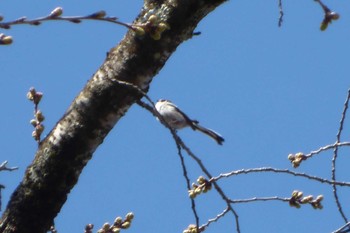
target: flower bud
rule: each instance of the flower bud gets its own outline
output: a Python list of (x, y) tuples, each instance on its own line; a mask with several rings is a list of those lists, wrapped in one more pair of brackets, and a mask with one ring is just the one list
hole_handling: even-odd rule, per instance
[(50, 13), (49, 17), (54, 18), (61, 16), (63, 13), (63, 8), (61, 7), (57, 7)]
[(305, 203), (309, 203), (313, 200), (313, 196), (312, 195), (308, 195), (310, 196), (307, 196), (301, 199), (300, 202), (300, 203), (305, 204)]
[(155, 40), (160, 40), (161, 38), (161, 33), (157, 31), (156, 32), (151, 34), (151, 37)]
[(297, 199), (297, 198), (299, 191), (295, 190), (292, 192), (292, 197), (293, 199)]
[(123, 220), (122, 219), (121, 217), (117, 217), (114, 222), (114, 223), (119, 224), (121, 224)]
[(197, 183), (200, 184), (204, 184), (205, 182), (205, 178), (202, 176), (201, 176), (197, 179)]
[(155, 24), (157, 20), (157, 16), (153, 15), (152, 15), (148, 18), (148, 22), (152, 23), (150, 24)]
[(199, 187), (194, 190), (195, 194), (200, 194), (202, 191), (200, 187)]
[(194, 198), (196, 197), (196, 193), (192, 190), (189, 190), (189, 197), (193, 199)]
[(36, 93), (36, 92), (35, 88), (31, 87), (28, 92), (27, 95), (27, 99), (30, 99), (28, 100), (33, 101), (34, 97)]
[(113, 233), (120, 233), (120, 228), (114, 227), (112, 230)]
[(295, 158), (296, 157), (292, 154), (289, 154), (288, 156), (288, 160), (294, 160)]
[(340, 16), (338, 13), (334, 12), (330, 12), (329, 15), (330, 16), (332, 20), (337, 20), (341, 17)]
[(104, 231), (108, 231), (110, 228), (110, 224), (108, 223), (104, 223), (102, 227), (102, 228)]
[(316, 197), (316, 201), (320, 202), (321, 201), (323, 200), (324, 196), (323, 195), (319, 195)]
[(169, 29), (171, 27), (167, 26), (169, 25), (163, 22), (162, 22), (160, 23), (159, 23), (157, 27), (157, 31), (161, 33), (164, 32), (164, 31)]
[(130, 221), (134, 218), (134, 214), (131, 212), (130, 212), (126, 215), (125, 219), (126, 221)]
[(35, 128), (35, 130), (38, 136), (39, 135), (44, 131), (44, 125), (40, 124), (38, 124)]
[(124, 221), (126, 222), (122, 223), (121, 227), (124, 229), (125, 229), (129, 228), (131, 224), (130, 223), (129, 221)]
[(32, 133), (32, 137), (36, 140), (40, 139), (39, 138), (37, 132), (34, 130)]
[(97, 12), (96, 12), (90, 15), (91, 18), (104, 18), (106, 16), (106, 12), (102, 10)]
[(145, 34), (145, 30), (141, 27), (137, 26), (138, 27), (133, 27), (133, 29), (137, 36), (143, 36)]
[(30, 124), (35, 127), (36, 127), (38, 123), (37, 120), (33, 119), (31, 121), (30, 119)]
[(300, 191), (298, 192), (297, 193), (297, 197), (295, 198), (299, 199), (302, 198), (303, 194), (304, 193)]
[(0, 44), (7, 45), (12, 44), (13, 40), (11, 36), (5, 36), (1, 38), (0, 43)]

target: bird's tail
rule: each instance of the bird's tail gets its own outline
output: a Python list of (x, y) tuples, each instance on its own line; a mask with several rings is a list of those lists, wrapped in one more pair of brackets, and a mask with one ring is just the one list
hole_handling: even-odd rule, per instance
[(215, 140), (219, 145), (222, 145), (223, 141), (224, 143), (224, 138), (220, 135), (214, 131), (210, 129), (203, 127), (198, 124), (198, 122), (194, 121), (193, 120), (192, 128), (195, 130), (201, 131), (203, 133), (209, 136)]

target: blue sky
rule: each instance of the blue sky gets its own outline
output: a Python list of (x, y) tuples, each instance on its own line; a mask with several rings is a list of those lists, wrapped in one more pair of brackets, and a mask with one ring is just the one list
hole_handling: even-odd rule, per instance
[[(202, 34), (182, 44), (173, 55), (151, 84), (149, 96), (155, 100), (162, 98), (170, 99), (191, 117), (222, 134), (226, 140), (222, 147), (206, 136), (188, 129), (178, 132), (182, 138), (202, 160), (213, 175), (240, 169), (269, 166), (290, 169), (330, 179), (332, 152), (326, 152), (304, 163), (297, 169), (292, 169), (286, 155), (301, 151), (307, 153), (334, 142), (349, 84), (350, 2), (330, 1), (324, 2), (342, 15), (324, 33), (318, 29), (324, 15), (321, 9), (314, 1), (284, 1), (285, 16), (282, 29), (277, 27), (278, 12), (277, 1), (228, 1), (202, 21), (197, 28)], [(146, 111), (135, 104), (107, 137), (83, 172), (79, 181), (56, 220), (56, 226), (59, 233), (82, 232), (86, 223), (94, 223), (96, 227), (130, 211), (135, 212), (135, 220), (128, 232), (181, 232), (194, 221), (176, 147), (169, 132)], [(7, 187), (3, 192), (3, 209), (11, 193), (21, 180), (25, 170), (32, 160), (37, 146), (31, 136), (32, 127), (29, 123), (34, 109), (25, 94), (32, 85), (45, 94), (40, 107), (46, 117), (46, 134), (55, 125), (74, 98), (105, 59), (106, 52), (123, 38), (127, 29), (113, 24), (97, 22), (85, 22), (78, 25), (61, 22), (48, 22), (39, 27), (27, 26), (16, 26), (4, 33), (14, 36), (14, 45), (1, 47), (0, 67), (2, 72), (0, 81), (2, 104), (2, 120), (1, 161), (8, 160), (10, 165), (21, 167), (17, 172), (1, 172), (1, 183)], [(299, 178), (269, 173), (260, 173), (228, 178), (219, 182), (226, 194), (233, 199), (270, 196), (288, 197), (296, 189), (314, 195), (323, 194), (325, 198), (323, 210), (314, 210), (308, 205), (300, 209), (290, 208), (287, 203), (270, 202), (233, 205), (238, 213), (242, 232), (331, 232), (343, 224), (332, 197), (331, 187)], [(103, 9), (110, 15), (119, 17), (123, 22), (131, 22), (137, 15), (144, 1), (24, 1), (13, 0), (0, 3), (2, 13), (8, 21), (24, 15), (30, 18), (46, 15), (57, 6), (63, 6), (65, 15), (84, 15)], [(201, 224), (221, 212), (226, 206), (214, 190), (196, 199)], [(209, 227), (206, 232), (234, 232), (235, 226), (233, 216), (229, 215)], [(341, 148), (337, 176), (340, 181), (349, 180), (347, 148)], [(346, 214), (350, 215), (349, 189), (339, 188), (341, 198)], [(193, 181), (202, 173), (196, 164), (186, 157), (190, 177)], [(343, 136), (343, 141), (349, 141), (349, 129), (347, 120)]]

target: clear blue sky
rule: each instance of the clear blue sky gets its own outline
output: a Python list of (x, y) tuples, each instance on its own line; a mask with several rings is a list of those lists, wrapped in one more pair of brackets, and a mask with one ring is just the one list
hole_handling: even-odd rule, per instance
[[(277, 1), (228, 1), (202, 21), (196, 29), (203, 34), (182, 44), (173, 55), (151, 84), (149, 95), (155, 100), (162, 98), (170, 99), (191, 117), (222, 134), (226, 140), (223, 146), (219, 146), (209, 138), (188, 128), (178, 133), (214, 175), (239, 169), (268, 166), (291, 169), (287, 154), (301, 151), (307, 153), (334, 142), (349, 83), (350, 2), (330, 1), (324, 2), (341, 14), (340, 20), (332, 24), (325, 33), (318, 29), (324, 13), (314, 1), (284, 1), (285, 16), (282, 29), (277, 27), (278, 12)], [(107, 221), (112, 222), (117, 215), (123, 216), (130, 211), (135, 213), (134, 225), (126, 232), (161, 232), (176, 233), (181, 232), (194, 221), (176, 147), (169, 132), (146, 111), (134, 105), (107, 137), (83, 172), (79, 181), (56, 220), (57, 230), (61, 233), (83, 232), (86, 223), (95, 223), (96, 229)], [(21, 167), (17, 172), (1, 172), (1, 183), (7, 187), (3, 192), (3, 210), (11, 193), (21, 180), (25, 170), (32, 160), (37, 146), (31, 136), (32, 127), (29, 123), (34, 108), (26, 98), (27, 91), (32, 85), (45, 94), (40, 107), (46, 117), (46, 134), (55, 125), (74, 98), (102, 63), (108, 50), (122, 39), (126, 31), (123, 27), (101, 22), (87, 22), (77, 25), (64, 22), (48, 22), (39, 27), (17, 26), (5, 33), (14, 36), (14, 45), (1, 47), (0, 68), (2, 73), (0, 81), (2, 105), (1, 118), (1, 161), (8, 160), (10, 165)], [(300, 209), (290, 208), (287, 203), (273, 202), (238, 204), (234, 206), (239, 215), (242, 232), (331, 232), (343, 224), (332, 197), (331, 187), (306, 180), (282, 175), (261, 173), (230, 178), (219, 182), (225, 193), (233, 199), (268, 196), (288, 197), (295, 188), (312, 195), (324, 194), (324, 210), (314, 210), (308, 205)], [(140, 10), (143, 1), (23, 1), (13, 0), (0, 3), (1, 13), (8, 21), (24, 15), (30, 18), (46, 15), (57, 6), (62, 6), (66, 15), (84, 15), (102, 9), (126, 22), (131, 22)], [(196, 199), (201, 223), (221, 212), (226, 207), (214, 190), (213, 191)], [(332, 152), (326, 152), (304, 163), (297, 171), (330, 178)], [(349, 180), (348, 157), (349, 148), (340, 149), (337, 178), (342, 181)], [(205, 232), (234, 232), (235, 225), (231, 214), (209, 228)], [(349, 189), (340, 188), (340, 197), (346, 212), (350, 216)], [(187, 157), (189, 174), (193, 181), (203, 172)], [(349, 125), (347, 120), (343, 140), (349, 141)]]

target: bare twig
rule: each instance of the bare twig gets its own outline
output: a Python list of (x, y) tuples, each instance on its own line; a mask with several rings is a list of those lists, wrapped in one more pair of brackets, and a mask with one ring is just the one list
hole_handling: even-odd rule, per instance
[[(13, 171), (18, 169), (18, 167), (8, 167), (6, 166), (8, 162), (9, 161), (5, 161), (1, 163), (0, 166), (0, 171)], [(6, 188), (5, 187), (4, 185), (0, 184), (0, 211), (2, 208), (2, 197), (1, 193), (2, 189)]]
[(278, 22), (278, 26), (280, 27), (282, 26), (284, 13), (282, 4), (282, 0), (278, 0), (279, 15)]
[[(227, 204), (227, 206), (230, 212), (232, 212), (235, 218), (236, 224), (236, 230), (238, 233), (240, 232), (240, 228), (238, 218), (239, 217), (237, 213), (232, 206), (229, 199), (218, 184), (217, 184), (215, 180), (210, 182), (212, 182), (212, 183), (214, 187), (217, 191), (219, 194)], [(212, 176), (206, 168), (200, 159), (183, 143), (181, 141), (181, 147), (186, 151), (189, 156), (195, 160), (201, 169), (207, 177), (211, 180), (212, 178)]]
[[(92, 20), (103, 21), (112, 23), (120, 25), (128, 28), (132, 28), (133, 27), (129, 24), (118, 21), (118, 17), (110, 17), (104, 16), (107, 14), (103, 11), (99, 11), (92, 14), (90, 14), (86, 16), (66, 16), (64, 17), (60, 16), (63, 12), (62, 8), (58, 7), (48, 15), (46, 16), (33, 19), (28, 19), (25, 17), (21, 17), (17, 19), (11, 21), (5, 22), (0, 23), (0, 28), (6, 29), (10, 29), (12, 27), (10, 26), (19, 25), (32, 25), (37, 26), (46, 21), (65, 21), (73, 23), (80, 23), (85, 20)], [(61, 12), (58, 14), (53, 14), (56, 9), (60, 9)]]
[(341, 227), (331, 233), (340, 233), (349, 232), (350, 222), (347, 223)]
[(275, 196), (273, 197), (255, 197), (247, 199), (243, 199), (231, 200), (231, 202), (235, 204), (238, 203), (246, 203), (260, 201), (274, 201), (274, 200), (278, 201), (289, 202), (290, 200), (290, 198), (283, 198)]
[(18, 169), (18, 167), (8, 167), (6, 166), (8, 162), (9, 161), (4, 161), (4, 162), (0, 164), (0, 171), (6, 170), (7, 171), (13, 171)]
[(294, 176), (303, 177), (308, 179), (317, 181), (321, 183), (332, 184), (332, 185), (341, 186), (345, 186), (350, 187), (350, 182), (342, 182), (324, 179), (317, 176), (312, 176), (305, 173), (300, 173), (296, 172), (286, 169), (278, 169), (270, 167), (263, 167), (259, 168), (243, 169), (240, 170), (232, 171), (228, 173), (220, 174), (219, 176), (211, 178), (210, 181), (216, 181), (222, 178), (226, 178), (232, 176), (242, 174), (254, 173), (263, 172), (267, 172), (282, 173), (289, 174)]
[[(181, 148), (179, 144), (177, 142), (176, 145), (178, 150), (178, 154), (181, 161), (181, 165), (183, 170), (183, 175), (186, 181), (187, 190), (190, 190), (191, 188), (191, 184), (190, 179), (188, 176), (187, 169), (185, 163), (184, 157), (183, 157)], [(199, 229), (199, 217), (196, 208), (195, 200), (193, 198), (189, 198), (191, 199), (191, 208), (193, 212), (195, 219), (196, 223), (197, 231), (200, 232)], [(176, 133), (175, 130), (174, 133)]]
[(231, 210), (227, 207), (223, 212), (219, 214), (214, 218), (208, 220), (207, 223), (204, 224), (199, 227), (200, 231), (201, 232), (205, 230), (205, 228), (207, 228), (211, 223), (216, 222), (221, 218), (225, 216), (227, 212), (228, 213)]
[(295, 168), (299, 167), (302, 162), (305, 161), (310, 158), (317, 154), (321, 154), (320, 153), (328, 150), (337, 148), (345, 146), (350, 146), (350, 142), (336, 142), (333, 144), (322, 147), (315, 151), (311, 151), (310, 153), (305, 155), (304, 153), (300, 152), (299, 152), (295, 154), (289, 154), (288, 157), (294, 168)]
[[(350, 96), (350, 88), (348, 91), (348, 94), (345, 102), (341, 118), (338, 132), (336, 138), (336, 142), (339, 143), (343, 129), (344, 124), (348, 107)], [(348, 220), (344, 212), (343, 212), (341, 203), (340, 203), (337, 191), (337, 188), (335, 184), (332, 184), (333, 188), (333, 193), (336, 203), (339, 212), (343, 219), (344, 219), (345, 223), (348, 223)], [(338, 147), (335, 147), (334, 150), (332, 162), (332, 180), (336, 180), (336, 162), (338, 154)]]
[(296, 190), (294, 190), (291, 195), (290, 197), (286, 198), (276, 197), (278, 196), (272, 197), (257, 197), (246, 199), (231, 200), (232, 203), (246, 203), (260, 201), (276, 201), (289, 202), (290, 207), (300, 208), (302, 204), (303, 205), (307, 205), (307, 204), (311, 205), (314, 209), (322, 209), (323, 207), (321, 203), (324, 198), (323, 195), (318, 195), (315, 199), (312, 195), (304, 196), (303, 192)]
[(324, 11), (326, 14), (326, 12), (330, 12), (331, 10), (320, 0), (313, 0), (317, 2), (318, 2)]
[(336, 142), (333, 144), (322, 147), (315, 151), (311, 151), (310, 153), (305, 155), (305, 157), (309, 158), (324, 151), (327, 151), (328, 150), (337, 148), (345, 146), (350, 146), (350, 142)]
[(2, 209), (2, 197), (1, 192), (2, 194), (2, 189), (6, 188), (5, 187), (4, 185), (0, 184), (0, 212)]

